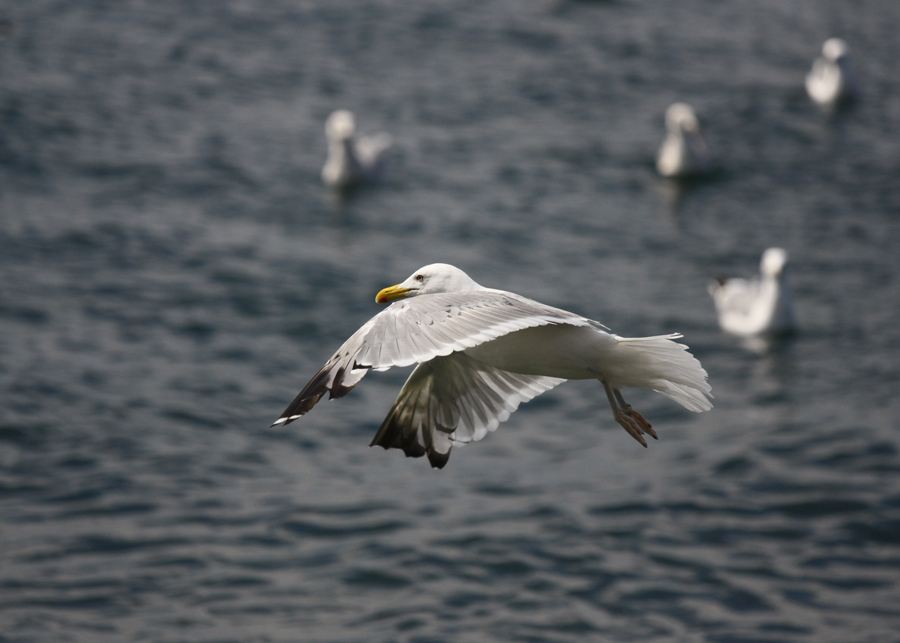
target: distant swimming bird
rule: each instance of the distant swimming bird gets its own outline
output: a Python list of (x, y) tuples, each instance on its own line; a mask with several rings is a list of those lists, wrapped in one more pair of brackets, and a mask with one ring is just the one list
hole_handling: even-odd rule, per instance
[(327, 120), (325, 129), (329, 144), (328, 157), (321, 173), (323, 183), (336, 190), (345, 190), (365, 182), (378, 179), (383, 171), (385, 154), (392, 144), (392, 138), (387, 134), (382, 133), (355, 139), (355, 124), (352, 112), (345, 110), (339, 110), (332, 113)]
[(859, 90), (858, 83), (850, 58), (848, 45), (841, 38), (830, 38), (822, 46), (822, 56), (816, 59), (810, 72), (807, 76), (805, 82), (808, 93), (813, 100), (821, 106), (832, 107), (844, 102), (852, 100), (858, 97)]
[(788, 332), (794, 329), (795, 324), (793, 315), (792, 294), (787, 278), (788, 257), (786, 251), (780, 248), (769, 248), (762, 255), (760, 267), (761, 277), (750, 280), (738, 279), (722, 279), (711, 282), (708, 288), (716, 306), (720, 327), (727, 332), (741, 336), (752, 336)]
[(657, 170), (661, 176), (673, 178), (682, 178), (695, 177), (712, 172), (716, 165), (715, 159), (709, 152), (700, 130), (699, 122), (692, 108), (684, 103), (674, 103), (668, 107), (665, 117), (667, 135), (657, 155)]
[(396, 302), (367, 322), (343, 344), (272, 425), (288, 424), (308, 412), (328, 392), (332, 398), (344, 396), (370, 371), (418, 363), (370, 445), (402, 449), (410, 458), (426, 455), (434, 468), (445, 466), (452, 446), (483, 439), (523, 403), (569, 379), (598, 379), (603, 385), (616, 422), (645, 447), (644, 433), (657, 437), (649, 421), (625, 402), (619, 389), (625, 386), (653, 389), (696, 413), (712, 408), (707, 374), (685, 345), (674, 342), (681, 334), (627, 339), (607, 332), (601, 324), (565, 310), (554, 308), (512, 293), (482, 287), (457, 268), (446, 264), (431, 264), (420, 269), (402, 283), (379, 291), (377, 303)]

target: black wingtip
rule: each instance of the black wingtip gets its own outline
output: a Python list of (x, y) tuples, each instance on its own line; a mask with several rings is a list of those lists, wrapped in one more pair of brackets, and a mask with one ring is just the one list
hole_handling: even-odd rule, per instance
[(448, 450), (446, 454), (441, 454), (434, 451), (430, 450), (427, 455), (432, 468), (440, 470), (444, 468), (448, 461), (450, 456), (450, 451)]
[(289, 424), (298, 419), (297, 416), (292, 417), (286, 413), (285, 413), (269, 426), (269, 428), (281, 427)]
[(373, 442), (368, 446), (372, 447), (379, 446), (386, 450), (394, 448), (403, 450), (406, 457), (411, 458), (420, 458), (426, 455), (432, 468), (438, 470), (443, 469), (449, 460), (450, 455), (450, 451), (444, 454), (437, 453), (436, 451), (425, 449), (416, 443), (405, 446), (397, 445), (391, 445)]
[(311, 410), (320, 399), (329, 391), (328, 378), (329, 372), (327, 366), (314, 376), (310, 381), (296, 397), (275, 422), (272, 426), (289, 424), (300, 416), (304, 415)]
[(406, 435), (403, 429), (403, 425), (392, 409), (392, 410), (379, 429), (369, 446), (380, 446), (385, 449), (401, 449), (407, 457), (416, 458), (427, 456), (432, 467), (436, 469), (442, 469), (448, 461), (450, 456), (450, 450), (443, 454), (435, 451), (432, 446), (425, 447), (420, 444), (416, 432), (410, 432)]

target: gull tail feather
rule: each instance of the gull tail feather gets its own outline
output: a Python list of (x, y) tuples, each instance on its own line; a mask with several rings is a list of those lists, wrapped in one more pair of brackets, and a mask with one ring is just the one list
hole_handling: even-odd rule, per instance
[(669, 335), (637, 338), (617, 338), (620, 345), (632, 352), (633, 356), (640, 358), (636, 366), (637, 371), (636, 380), (624, 384), (652, 389), (668, 397), (690, 411), (700, 412), (714, 408), (710, 400), (713, 396), (707, 379), (708, 375), (699, 362), (688, 350), (686, 345), (672, 341), (683, 337), (678, 333)]

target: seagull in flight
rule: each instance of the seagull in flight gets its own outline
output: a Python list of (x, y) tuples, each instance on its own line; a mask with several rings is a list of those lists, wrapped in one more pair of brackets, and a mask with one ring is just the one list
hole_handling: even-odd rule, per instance
[(427, 456), (432, 467), (441, 468), (447, 463), (452, 447), (483, 439), (523, 403), (569, 379), (596, 379), (603, 385), (615, 421), (646, 448), (645, 434), (658, 438), (650, 422), (623, 399), (622, 387), (652, 388), (695, 413), (711, 409), (711, 389), (704, 369), (683, 344), (675, 342), (681, 334), (633, 338), (619, 337), (596, 321), (509, 292), (483, 287), (455, 266), (438, 263), (422, 267), (401, 283), (378, 292), (377, 303), (393, 303), (366, 323), (341, 346), (272, 425), (287, 425), (307, 413), (325, 394), (338, 399), (351, 391), (367, 373), (417, 364), (370, 445), (401, 449), (410, 457)]

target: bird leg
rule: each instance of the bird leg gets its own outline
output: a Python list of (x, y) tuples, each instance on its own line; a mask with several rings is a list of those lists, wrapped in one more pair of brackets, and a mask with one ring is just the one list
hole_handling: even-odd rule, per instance
[(624, 414), (636, 420), (643, 430), (645, 432), (655, 439), (659, 439), (657, 433), (653, 430), (652, 425), (644, 416), (630, 405), (626, 403), (619, 389), (613, 389), (614, 394), (619, 404), (620, 408)]
[(642, 435), (646, 432), (656, 440), (657, 435), (643, 415), (626, 403), (618, 389), (613, 389), (605, 379), (600, 379), (606, 392), (615, 420), (635, 439), (645, 447), (648, 445)]

